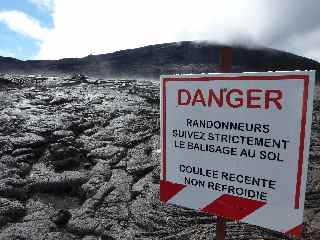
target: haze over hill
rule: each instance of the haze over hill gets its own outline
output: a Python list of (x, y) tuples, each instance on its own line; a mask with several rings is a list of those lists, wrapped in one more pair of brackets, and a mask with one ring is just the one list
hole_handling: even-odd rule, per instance
[[(159, 75), (163, 74), (182, 73), (201, 73), (218, 71), (219, 51), (222, 45), (206, 42), (192, 42), (187, 41), (183, 42), (168, 43), (148, 46), (134, 49), (123, 50), (108, 54), (92, 55), (82, 58), (69, 58), (58, 60), (33, 60), (23, 61), (12, 58), (4, 57), (0, 57), (0, 73), (42, 74), (46, 75), (55, 74), (61, 74), (80, 73), (98, 77), (111, 78), (130, 78), (159, 79)], [(249, 71), (304, 70), (316, 70), (320, 73), (320, 64), (316, 61), (289, 53), (268, 48), (250, 48), (239, 46), (233, 46), (233, 72)], [(319, 80), (319, 73), (316, 78)]]
[[(87, 240), (110, 239), (119, 240), (128, 239), (180, 240), (216, 239), (215, 228), (217, 218), (197, 211), (161, 203), (159, 187), (161, 170), (160, 111), (159, 74), (168, 73), (197, 73), (218, 71), (219, 50), (222, 46), (205, 43), (184, 42), (157, 45), (76, 59), (64, 59), (56, 61), (22, 61), (11, 58), (0, 58), (0, 240), (22, 239), (35, 240), (73, 240), (78, 239)], [(320, 239), (320, 84), (315, 89), (310, 148), (304, 217), (303, 239), (308, 240)], [(251, 71), (313, 69), (319, 70), (319, 63), (291, 54), (270, 49), (248, 49), (234, 46), (233, 55), (234, 71)], [(257, 240), (274, 239), (289, 239), (283, 234), (251, 225), (228, 221), (226, 227), (228, 233), (227, 240), (234, 239), (244, 240), (250, 237)], [(36, 73), (55, 76), (35, 76)], [(291, 121), (289, 116), (282, 121)], [(12, 72), (1, 76), (1, 72)], [(69, 73), (82, 73), (88, 76)]]

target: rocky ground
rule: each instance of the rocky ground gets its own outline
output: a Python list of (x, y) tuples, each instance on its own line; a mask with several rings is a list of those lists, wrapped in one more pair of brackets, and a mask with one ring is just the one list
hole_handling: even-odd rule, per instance
[[(112, 239), (211, 239), (215, 237), (215, 217), (201, 214), (191, 210), (163, 204), (159, 202), (160, 147), (159, 142), (160, 125), (159, 120), (159, 82), (119, 80), (89, 79), (82, 76), (45, 78), (33, 76), (17, 76), (7, 75), (0, 78), (0, 240), (69, 240), (78, 239), (87, 240)], [(307, 194), (305, 208), (305, 225), (303, 235), (304, 239), (320, 239), (320, 89), (318, 86), (314, 108)], [(278, 239), (286, 239), (284, 235), (245, 224), (228, 222), (226, 239), (253, 239), (257, 240)]]

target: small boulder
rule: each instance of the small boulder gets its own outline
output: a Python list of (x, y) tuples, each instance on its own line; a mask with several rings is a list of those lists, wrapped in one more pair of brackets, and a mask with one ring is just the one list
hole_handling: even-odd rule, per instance
[(62, 209), (58, 211), (53, 214), (50, 218), (52, 222), (59, 226), (62, 225), (66, 225), (71, 217), (72, 216), (70, 212), (69, 211), (65, 209)]

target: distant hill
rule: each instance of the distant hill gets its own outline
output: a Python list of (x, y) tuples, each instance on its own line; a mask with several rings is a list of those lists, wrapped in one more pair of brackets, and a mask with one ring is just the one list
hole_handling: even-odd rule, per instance
[[(33, 60), (23, 61), (12, 58), (4, 57), (0, 57), (0, 73), (6, 73), (10, 72), (28, 74), (45, 74), (43, 75), (79, 73), (97, 77), (112, 78), (132, 78), (159, 79), (159, 75), (163, 74), (180, 73), (196, 73), (213, 72), (218, 71), (219, 49), (225, 46), (204, 42), (187, 42), (182, 42), (153, 45), (134, 49), (123, 50), (108, 54), (92, 55), (82, 58), (69, 58), (58, 60)], [(289, 53), (268, 48), (249, 48), (238, 46), (233, 47), (233, 72), (252, 71), (301, 70), (308, 70), (312, 69), (317, 70), (317, 79), (320, 80), (320, 64), (316, 61)]]

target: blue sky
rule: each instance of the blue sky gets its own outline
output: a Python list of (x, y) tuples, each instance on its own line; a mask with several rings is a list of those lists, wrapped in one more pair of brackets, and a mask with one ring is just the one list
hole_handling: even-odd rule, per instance
[(191, 0), (163, 0), (159, 1), (141, 0), (134, 1), (130, 0), (0, 0), (0, 56), (9, 56), (21, 59), (59, 59), (69, 57), (84, 57), (90, 54), (102, 54), (124, 49), (140, 47), (148, 45), (169, 42), (195, 40), (204, 40), (227, 44), (242, 44), (250, 47), (263, 46), (290, 52), (320, 61), (320, 19), (319, 14), (320, 0), (222, 0), (202, 0), (198, 2)]
[[(21, 59), (30, 59), (36, 56), (40, 48), (38, 40), (34, 38), (18, 32), (12, 30), (8, 27), (6, 23), (0, 21), (0, 55), (3, 56), (3, 55), (15, 57)], [(0, 3), (0, 11), (20, 11), (25, 13), (35, 19), (38, 20), (42, 27), (51, 28), (53, 27), (53, 21), (51, 13), (49, 9), (43, 6), (35, 4), (34, 2), (27, 0), (2, 0)]]

